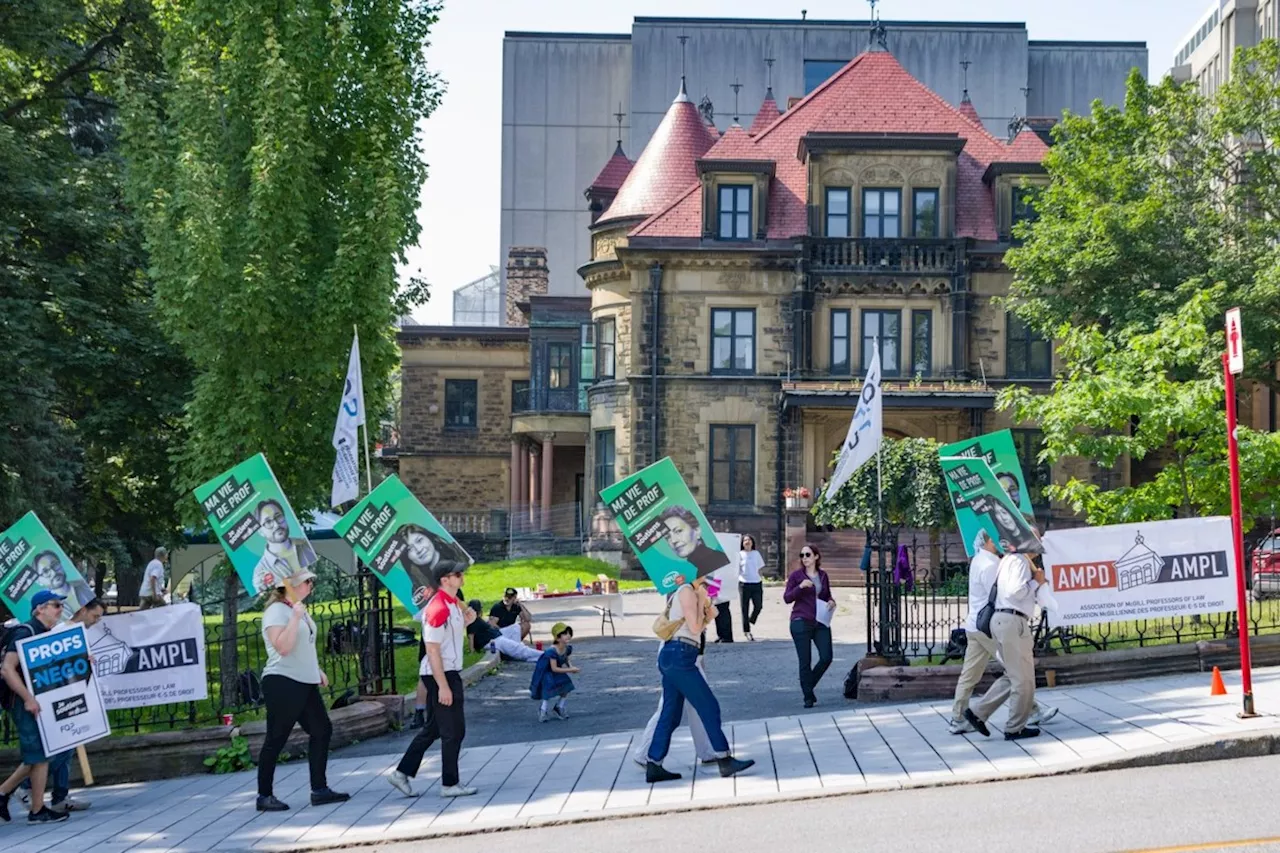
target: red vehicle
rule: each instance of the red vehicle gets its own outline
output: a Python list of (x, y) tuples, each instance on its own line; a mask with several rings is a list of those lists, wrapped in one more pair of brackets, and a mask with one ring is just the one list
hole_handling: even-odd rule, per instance
[(1280, 594), (1280, 528), (1277, 528), (1256, 545), (1250, 557), (1250, 576), (1252, 596), (1255, 601)]

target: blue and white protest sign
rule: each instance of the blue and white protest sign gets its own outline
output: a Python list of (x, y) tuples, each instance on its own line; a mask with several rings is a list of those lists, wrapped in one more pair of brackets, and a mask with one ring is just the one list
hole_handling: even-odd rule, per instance
[(199, 605), (185, 603), (107, 616), (86, 631), (104, 706), (109, 710), (203, 700), (208, 698), (205, 633)]
[(92, 677), (89, 646), (83, 626), (74, 624), (20, 641), (17, 646), (21, 670), (27, 686), (40, 707), (36, 719), (45, 754), (51, 756), (108, 736), (110, 728), (96, 678)]

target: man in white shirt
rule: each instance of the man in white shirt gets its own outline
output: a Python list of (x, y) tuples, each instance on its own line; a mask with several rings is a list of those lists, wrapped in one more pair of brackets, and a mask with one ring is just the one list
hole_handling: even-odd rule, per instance
[(163, 547), (157, 547), (154, 552), (154, 557), (145, 568), (139, 593), (139, 608), (143, 610), (166, 604), (164, 597), (167, 592), (164, 563), (167, 556), (167, 549)]
[(423, 636), (426, 652), (420, 664), (420, 677), (428, 692), (428, 711), (426, 724), (419, 729), (396, 768), (389, 777), (390, 784), (407, 796), (413, 796), (410, 779), (416, 777), (425, 752), (437, 738), (441, 741), (442, 767), (440, 795), (447, 798), (474, 795), (477, 789), (460, 783), (458, 763), (462, 741), (465, 735), (464, 688), (460, 674), (463, 665), (464, 645), (464, 630), (478, 615), (469, 607), (463, 609), (458, 599), (466, 565), (442, 559), (433, 569), (437, 591), (422, 612)]
[[(1006, 671), (972, 707), (964, 710), (964, 717), (983, 736), (990, 733), (985, 721), (1007, 698), (1009, 702), (1009, 716), (1005, 728), (1005, 740), (1015, 740), (1038, 736), (1041, 730), (1027, 724), (1035, 705), (1035, 675), (1032, 649), (1033, 641), (1029, 621), (1037, 604), (1047, 606), (1050, 601), (1050, 591), (1043, 571), (1033, 564), (1027, 553), (1011, 552), (1000, 560), (996, 574), (997, 589), (991, 630), (996, 648)], [(1040, 548), (1039, 542), (1028, 544), (1028, 551)]]

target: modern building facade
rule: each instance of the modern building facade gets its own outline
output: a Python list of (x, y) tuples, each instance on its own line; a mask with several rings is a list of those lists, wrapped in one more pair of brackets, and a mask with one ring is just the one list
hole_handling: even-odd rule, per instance
[[(591, 256), (590, 215), (582, 195), (619, 146), (634, 157), (646, 147), (670, 105), (674, 81), (684, 75), (694, 104), (710, 101), (713, 125), (721, 133), (737, 122), (748, 128), (770, 87), (780, 108), (808, 94), (867, 47), (868, 21), (788, 20), (636, 17), (629, 34), (507, 33), (504, 42), (500, 253), (504, 258), (512, 246), (546, 246), (552, 296), (586, 296), (577, 268)], [(966, 87), (986, 129), (1001, 136), (1015, 117), (1057, 118), (1065, 110), (1085, 112), (1095, 97), (1112, 104), (1122, 102), (1126, 75), (1135, 67), (1147, 73), (1147, 52), (1145, 43), (1034, 41), (1023, 23), (916, 22), (886, 22), (888, 48), (908, 72), (950, 103), (960, 104)]]
[(1230, 78), (1232, 58), (1237, 48), (1256, 46), (1262, 39), (1277, 38), (1277, 15), (1280, 10), (1280, 0), (1213, 0), (1179, 45), (1170, 73), (1179, 81), (1193, 81), (1205, 95), (1212, 95)]

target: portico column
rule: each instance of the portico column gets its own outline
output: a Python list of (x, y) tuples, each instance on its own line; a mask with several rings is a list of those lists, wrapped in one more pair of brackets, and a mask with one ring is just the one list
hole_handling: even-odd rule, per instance
[(527, 479), (528, 497), (528, 521), (531, 530), (535, 522), (535, 513), (537, 505), (537, 457), (535, 451), (531, 445), (527, 455), (528, 475)]
[(521, 487), (520, 468), (521, 448), (518, 439), (513, 439), (511, 443), (511, 453), (509, 471), (509, 514), (513, 516), (517, 513)]
[(553, 463), (554, 450), (553, 445), (553, 436), (548, 435), (543, 438), (542, 447), (541, 492), (542, 503), (541, 514), (541, 529), (548, 532), (551, 528), (551, 506)]

